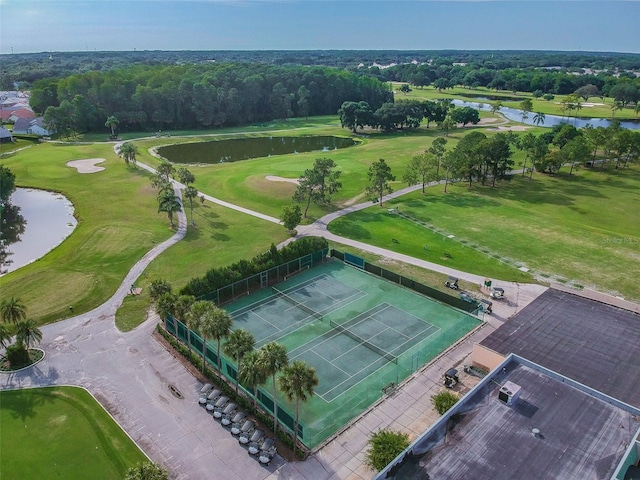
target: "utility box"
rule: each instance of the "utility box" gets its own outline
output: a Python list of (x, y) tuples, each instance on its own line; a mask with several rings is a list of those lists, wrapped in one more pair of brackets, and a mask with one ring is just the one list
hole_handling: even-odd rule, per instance
[(498, 400), (504, 403), (508, 406), (512, 406), (518, 399), (521, 393), (521, 386), (509, 381), (507, 381), (500, 389), (498, 395)]

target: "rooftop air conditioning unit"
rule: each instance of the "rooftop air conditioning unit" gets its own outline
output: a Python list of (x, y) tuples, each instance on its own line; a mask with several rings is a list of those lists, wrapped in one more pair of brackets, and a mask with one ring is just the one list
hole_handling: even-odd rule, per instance
[(513, 382), (507, 381), (500, 389), (498, 395), (498, 400), (504, 403), (508, 406), (512, 406), (516, 402), (519, 397), (521, 393), (521, 387)]

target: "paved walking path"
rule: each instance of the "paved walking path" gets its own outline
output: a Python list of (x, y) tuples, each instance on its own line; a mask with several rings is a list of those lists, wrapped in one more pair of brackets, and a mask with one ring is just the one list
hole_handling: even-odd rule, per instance
[[(178, 215), (179, 226), (176, 234), (147, 253), (131, 270), (112, 298), (96, 309), (70, 319), (42, 327), (46, 357), (38, 365), (17, 373), (0, 375), (0, 390), (55, 385), (79, 385), (88, 389), (153, 460), (165, 465), (176, 480), (220, 478), (233, 480), (272, 479), (349, 479), (370, 478), (373, 474), (362, 462), (370, 433), (386, 426), (409, 432), (413, 439), (435, 420), (428, 398), (439, 390), (443, 371), (463, 361), (471, 350), (473, 343), (479, 341), (545, 289), (537, 285), (504, 284), (509, 301), (497, 305), (485, 326), (450, 350), (433, 364), (415, 374), (397, 390), (348, 427), (331, 442), (304, 462), (285, 463), (279, 455), (269, 467), (261, 466), (234, 438), (197, 404), (197, 392), (201, 385), (172, 355), (150, 336), (159, 320), (155, 314), (132, 332), (122, 333), (114, 326), (115, 313), (141, 273), (155, 257), (185, 236), (187, 220), (184, 211)], [(369, 201), (326, 216), (309, 226), (300, 228), (300, 235), (319, 235), (378, 254), (480, 283), (483, 278), (329, 234), (325, 227), (333, 218), (371, 206)], [(204, 195), (210, 201), (277, 224), (277, 219)], [(397, 191), (384, 199), (396, 197), (421, 187), (417, 186)], [(184, 398), (176, 398), (169, 390), (170, 384), (178, 389)], [(462, 376), (462, 387), (470, 385), (474, 379)], [(139, 163), (140, 167), (153, 172), (152, 167)], [(175, 181), (174, 186), (177, 195), (181, 185)]]

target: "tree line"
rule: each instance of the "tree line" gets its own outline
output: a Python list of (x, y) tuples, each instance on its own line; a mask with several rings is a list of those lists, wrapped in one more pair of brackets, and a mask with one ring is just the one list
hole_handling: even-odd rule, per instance
[(96, 131), (105, 130), (104, 119), (112, 116), (118, 119), (118, 130), (156, 130), (202, 128), (218, 128), (295, 117), (335, 114), (345, 100), (367, 101), (375, 109), (394, 98), (388, 86), (376, 79), (356, 75), (347, 71), (325, 67), (283, 67), (259, 64), (228, 63), (224, 64), (177, 65), (150, 66), (138, 65), (111, 71), (95, 71), (74, 75), (61, 79), (45, 79), (34, 82), (30, 100), (33, 110), (44, 114), (45, 122), (60, 133)]
[[(623, 70), (640, 68), (640, 55), (630, 53), (485, 50), (310, 50), (226, 51), (141, 51), (119, 52), (109, 51), (87, 52), (48, 52), (21, 54), (0, 54), (0, 89), (9, 90), (16, 88), (30, 88), (35, 81), (45, 78), (62, 78), (70, 75), (91, 71), (106, 71), (134, 65), (157, 65), (196, 64), (212, 62), (243, 62), (282, 65), (332, 66), (354, 71), (363, 70), (374, 64), (381, 65), (419, 63), (446, 64), (463, 63), (477, 69), (484, 68), (495, 70), (526, 67), (559, 68), (566, 72), (584, 68), (614, 70), (618, 68)], [(372, 71), (379, 75), (380, 69), (373, 66)]]

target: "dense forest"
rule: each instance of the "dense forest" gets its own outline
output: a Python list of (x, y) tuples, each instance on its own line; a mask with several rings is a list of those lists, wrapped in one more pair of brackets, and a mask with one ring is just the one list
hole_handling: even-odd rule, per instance
[(134, 64), (151, 65), (172, 65), (218, 62), (242, 62), (281, 65), (332, 66), (352, 71), (365, 70), (373, 65), (408, 64), (446, 64), (463, 63), (473, 69), (501, 70), (511, 68), (556, 68), (571, 72), (586, 68), (613, 72), (617, 69), (622, 71), (640, 69), (640, 55), (623, 53), (540, 51), (468, 51), (446, 50), (430, 51), (324, 50), (302, 51), (141, 51), (119, 52), (48, 52), (25, 54), (0, 54), (0, 89), (14, 89), (14, 82), (23, 82), (27, 88), (36, 80), (50, 77), (60, 78), (79, 73), (112, 70)]
[(281, 119), (336, 113), (344, 102), (366, 102), (374, 112), (394, 98), (384, 82), (405, 82), (419, 88), (433, 86), (441, 91), (457, 86), (532, 93), (535, 97), (576, 94), (585, 97), (612, 96), (623, 108), (640, 102), (640, 55), (617, 53), (515, 51), (169, 51), (129, 52), (80, 52), (1, 55), (1, 80), (3, 89), (23, 88), (31, 90), (31, 105), (36, 113), (45, 115), (45, 122), (60, 134), (104, 130), (106, 118), (121, 131), (134, 130), (217, 128)]
[(62, 79), (46, 79), (35, 81), (31, 89), (31, 106), (37, 112), (44, 112), (45, 123), (62, 135), (74, 132), (104, 130), (106, 118), (120, 130), (174, 129), (223, 127), (295, 117), (335, 114), (346, 100), (366, 101), (374, 110), (394, 98), (387, 85), (372, 77), (360, 76), (341, 69), (326, 67), (281, 66), (241, 63), (210, 63), (191, 65), (135, 65), (120, 69), (71, 75)]

